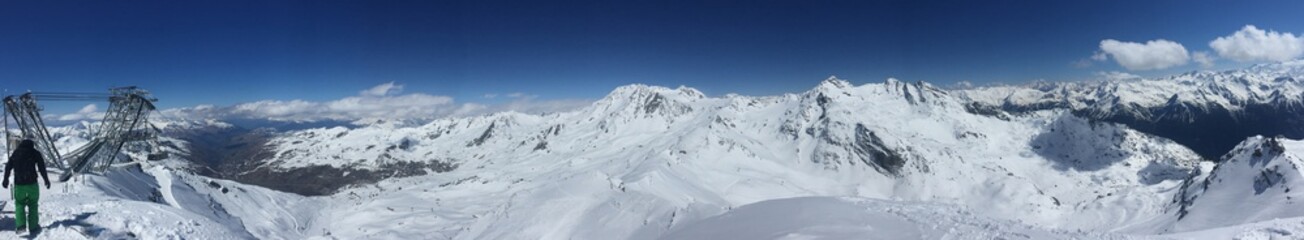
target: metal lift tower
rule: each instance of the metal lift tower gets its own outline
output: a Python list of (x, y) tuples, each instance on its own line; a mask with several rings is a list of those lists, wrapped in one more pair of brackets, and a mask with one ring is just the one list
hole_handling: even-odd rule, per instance
[[(48, 165), (64, 170), (59, 181), (66, 181), (76, 174), (92, 171), (101, 171), (111, 166), (121, 153), (124, 146), (129, 143), (144, 142), (154, 150), (147, 158), (154, 160), (167, 157), (159, 148), (157, 136), (159, 131), (149, 123), (149, 115), (155, 108), (153, 103), (158, 100), (151, 97), (148, 91), (134, 87), (111, 88), (109, 94), (69, 93), (59, 93), (55, 92), (39, 93), (30, 92), (19, 96), (6, 96), (3, 101), (7, 118), (12, 118), (19, 130), (19, 136), (10, 136), (9, 124), (5, 124), (6, 140), (21, 138), (33, 140), (45, 159)], [(64, 156), (60, 156), (52, 137), (39, 113), (41, 109), (37, 104), (37, 100), (46, 101), (109, 101), (109, 107), (97, 128), (93, 129), (91, 141)]]

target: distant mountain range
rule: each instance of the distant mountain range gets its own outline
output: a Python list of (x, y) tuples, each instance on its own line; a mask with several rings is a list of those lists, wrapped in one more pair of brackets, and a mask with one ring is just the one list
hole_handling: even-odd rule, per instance
[(1195, 150), (1207, 159), (1216, 159), (1246, 137), (1257, 135), (1281, 135), (1296, 139), (1304, 138), (1304, 94), (1304, 60), (1257, 65), (1244, 69), (1217, 72), (1200, 71), (1153, 79), (1133, 79), (1087, 82), (1046, 82), (1017, 86), (986, 87), (955, 92), (960, 96), (981, 106), (997, 108), (1012, 113), (1018, 113), (1049, 109), (1068, 109), (1077, 115), (1093, 119), (1121, 123), (1138, 130), (1172, 139)]
[[(1302, 186), (1297, 186), (1300, 143), (1286, 138), (1304, 137), (1300, 126), (1304, 83), (1297, 80), (1304, 62), (1295, 61), (1222, 72), (1196, 72), (1161, 78), (1037, 84), (946, 90), (926, 83), (895, 80), (861, 85), (830, 77), (806, 92), (773, 96), (708, 96), (690, 87), (624, 86), (581, 110), (540, 115), (509, 112), (473, 117), (439, 119), (424, 124), (375, 122), (363, 125), (320, 126), (198, 120), (157, 119), (173, 157), (143, 171), (113, 170), (109, 175), (133, 180), (149, 174), (157, 181), (143, 186), (190, 184), (181, 190), (160, 191), (161, 199), (134, 195), (133, 201), (162, 201), (259, 238), (337, 237), (342, 238), (410, 238), (416, 236), (463, 239), (544, 238), (619, 239), (711, 239), (732, 236), (727, 229), (778, 229), (763, 234), (844, 237), (866, 236), (1096, 238), (1146, 238), (1205, 231), (1195, 237), (1284, 232), (1304, 235), (1304, 227), (1283, 227), (1283, 221), (1304, 222), (1304, 212), (1292, 210)], [(68, 126), (55, 129), (62, 150), (86, 142), (87, 126)], [(271, 212), (231, 204), (252, 204), (247, 198), (312, 206)], [(809, 211), (827, 213), (846, 222), (788, 215)], [(288, 230), (268, 230), (257, 221), (296, 225)], [(248, 184), (297, 193), (306, 197), (261, 190)], [(896, 226), (901, 231), (861, 227), (856, 224)], [(113, 181), (96, 180), (94, 186), (113, 190)]]

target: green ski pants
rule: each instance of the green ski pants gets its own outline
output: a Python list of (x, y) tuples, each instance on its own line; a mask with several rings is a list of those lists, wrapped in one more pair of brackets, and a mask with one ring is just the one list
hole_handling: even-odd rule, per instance
[(17, 229), (31, 228), (32, 229), (39, 227), (38, 207), (39, 193), (39, 188), (38, 184), (23, 184), (12, 186), (13, 197), (15, 204), (16, 223)]

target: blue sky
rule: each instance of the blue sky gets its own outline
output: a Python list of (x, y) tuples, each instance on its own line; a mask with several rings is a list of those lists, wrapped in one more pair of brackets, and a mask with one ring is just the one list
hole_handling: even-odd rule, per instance
[[(1112, 59), (1101, 61), (1090, 60), (1105, 39), (1141, 43), (1162, 38), (1183, 45), (1188, 52), (1210, 52), (1210, 40), (1233, 34), (1247, 25), (1282, 33), (1304, 33), (1304, 22), (1299, 18), (1304, 2), (1198, 1), (704, 1), (538, 1), (534, 2), (458, 1), (25, 1), (0, 3), (0, 88), (16, 91), (100, 91), (111, 86), (136, 85), (152, 90), (165, 108), (209, 104), (224, 106), (263, 100), (330, 101), (358, 95), (360, 91), (391, 82), (401, 85), (402, 92), (447, 96), (460, 103), (502, 104), (510, 93), (522, 93), (537, 101), (599, 98), (615, 87), (633, 83), (696, 87), (711, 95), (730, 93), (761, 95), (805, 91), (830, 74), (859, 83), (878, 82), (890, 76), (909, 81), (922, 80), (944, 85), (966, 80), (973, 83), (1082, 80), (1110, 70), (1152, 76), (1202, 69), (1235, 68), (1262, 61), (1219, 58), (1206, 68), (1191, 60), (1177, 66), (1141, 70), (1125, 68)], [(73, 112), (81, 105), (55, 109)]]

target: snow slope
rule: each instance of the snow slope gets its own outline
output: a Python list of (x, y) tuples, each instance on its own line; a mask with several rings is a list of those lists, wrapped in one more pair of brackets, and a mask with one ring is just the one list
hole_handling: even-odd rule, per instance
[(305, 216), (313, 208), (300, 202), (303, 197), (271, 191), (257, 187), (231, 184), (232, 193), (216, 197), (213, 190), (183, 181), (210, 181), (200, 177), (186, 174), (174, 175), (165, 166), (155, 166), (143, 171), (138, 168), (124, 168), (114, 169), (101, 175), (83, 175), (69, 182), (53, 184), (52, 189), (41, 189), (39, 224), (45, 229), (42, 233), (35, 235), (14, 233), (13, 204), (5, 194), (4, 218), (0, 218), (0, 238), (11, 239), (26, 236), (42, 239), (292, 239), (297, 235), (293, 223), (279, 217), (294, 215), (286, 214), (264, 218), (269, 213), (284, 208), (299, 208)]
[(1232, 151), (1224, 155), (1222, 163), (1204, 163), (1184, 185), (1179, 198), (1174, 203), (1172, 214), (1141, 225), (1174, 233), (1161, 236), (1187, 239), (1299, 239), (1304, 233), (1304, 211), (1300, 210), (1300, 189), (1304, 189), (1303, 174), (1299, 169), (1304, 151), (1304, 141), (1273, 137), (1254, 136), (1245, 140)]
[[(195, 168), (188, 162), (177, 158), (185, 155), (189, 143), (164, 136), (165, 151), (172, 153), (173, 158), (111, 168), (107, 172), (79, 175), (67, 182), (54, 181), (52, 189), (41, 189), (39, 224), (46, 230), (36, 235), (14, 233), (13, 205), (9, 193), (2, 196), (4, 215), (0, 219), (0, 239), (15, 239), (21, 236), (39, 239), (301, 239), (299, 226), (307, 225), (307, 219), (297, 216), (313, 216), (317, 206), (313, 199), (259, 187), (194, 175), (190, 171)], [(85, 143), (95, 123), (82, 123), (50, 129), (60, 151), (70, 151)], [(120, 158), (142, 159), (145, 153), (142, 149), (127, 147)], [(208, 124), (172, 123), (172, 125), (199, 126)], [(52, 178), (57, 178), (59, 169), (51, 169)]]
[(1291, 218), (1279, 219), (1243, 224), (1233, 226), (1213, 228), (1193, 231), (1162, 235), (1156, 237), (1178, 239), (1226, 239), (1249, 240), (1267, 240), (1290, 239), (1299, 239), (1304, 232), (1304, 218), (1299, 217)]
[(686, 86), (675, 89), (637, 85), (622, 87), (590, 107), (572, 112), (544, 115), (505, 113), (479, 117), (446, 119), (415, 127), (387, 126), (318, 129), (290, 132), (272, 140), (276, 154), (260, 167), (278, 169), (325, 166), (349, 169), (383, 169), (398, 161), (436, 161), (457, 166), (452, 171), (384, 180), (378, 183), (347, 188), (327, 197), (320, 217), (339, 221), (316, 221), (302, 234), (351, 238), (404, 238), (426, 234), (457, 239), (514, 238), (650, 239), (684, 227), (686, 223), (722, 213), (732, 208), (771, 199), (811, 196), (840, 196), (960, 205), (984, 216), (1054, 228), (1111, 231), (1164, 214), (1186, 174), (1200, 158), (1191, 151), (1170, 141), (1140, 133), (1120, 125), (1088, 120), (1058, 110), (1016, 115), (976, 111), (948, 93), (924, 83), (887, 82), (854, 86), (844, 80), (828, 79), (807, 93), (768, 97), (728, 96), (714, 99)]
[(1300, 156), (1304, 156), (1304, 141), (1256, 136), (1243, 141), (1236, 149), (1224, 156), (1224, 160), (1216, 164), (1206, 164), (1184, 184), (1179, 198), (1175, 200), (1174, 215), (1157, 223), (1167, 231), (1178, 232), (1230, 226), (1247, 223), (1304, 216), (1304, 210), (1300, 207), (1302, 195), (1300, 189), (1304, 189), (1304, 173), (1300, 172), (1301, 161)]
[(1097, 233), (1072, 232), (1060, 230), (1049, 230), (1007, 221), (993, 220), (975, 216), (961, 208), (922, 202), (896, 202), (868, 199), (819, 197), (804, 197), (763, 201), (743, 206), (723, 214), (690, 223), (680, 230), (664, 235), (663, 239), (895, 239), (1130, 239), (1126, 236)]

